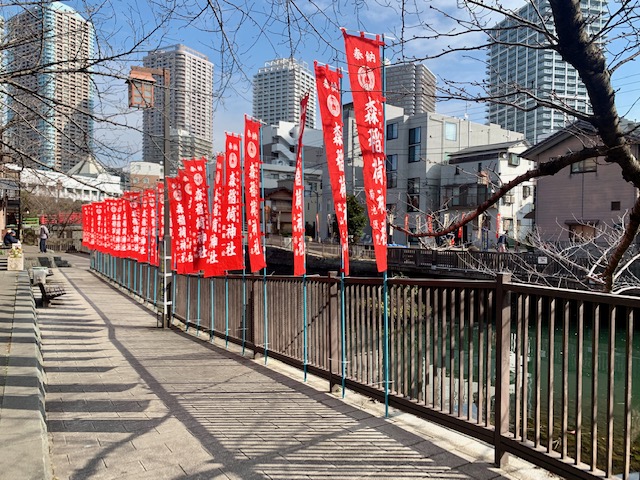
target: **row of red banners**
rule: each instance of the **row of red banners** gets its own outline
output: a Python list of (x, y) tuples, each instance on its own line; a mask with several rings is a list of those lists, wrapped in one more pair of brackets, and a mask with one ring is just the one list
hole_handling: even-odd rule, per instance
[[(212, 200), (210, 204), (205, 159), (183, 160), (183, 167), (175, 177), (166, 177), (171, 237), (172, 267), (179, 273), (203, 272), (208, 276), (244, 269), (243, 221), (242, 212), (244, 207), (247, 232), (247, 245), (251, 273), (266, 267), (261, 229), (260, 138), (260, 123), (245, 116), (244, 151), (240, 135), (227, 134), (225, 153), (217, 156)], [(383, 44), (381, 40), (349, 35), (343, 32), (357, 129), (364, 165), (363, 170), (364, 184), (378, 271), (382, 272), (387, 270), (386, 179), (384, 144), (384, 102), (382, 91), (380, 48)], [(156, 188), (137, 193), (127, 192), (119, 199), (111, 199), (83, 206), (83, 244), (89, 248), (118, 256), (158, 265), (158, 242), (162, 240), (164, 197), (163, 184), (159, 183)], [(346, 193), (344, 168), (343, 125), (340, 88), (341, 72), (315, 63), (315, 72), (328, 168), (342, 251), (344, 274), (349, 274)], [(306, 271), (302, 143), (309, 93), (301, 98), (301, 113), (292, 202), (292, 241), (294, 252), (294, 275), (304, 275)]]

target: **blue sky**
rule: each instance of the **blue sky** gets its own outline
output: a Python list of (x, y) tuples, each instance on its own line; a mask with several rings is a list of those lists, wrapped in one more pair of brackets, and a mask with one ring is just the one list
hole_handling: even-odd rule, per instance
[[(188, 0), (188, 5), (169, 23), (161, 26), (144, 44), (138, 53), (113, 64), (114, 69), (127, 72), (131, 64), (139, 64), (145, 50), (182, 43), (207, 55), (214, 64), (214, 75), (216, 80), (214, 128), (214, 149), (222, 150), (225, 131), (241, 133), (243, 129), (243, 114), (251, 114), (251, 78), (266, 61), (291, 56), (306, 62), (312, 67), (314, 60), (344, 68), (344, 50), (340, 26), (356, 33), (361, 30), (386, 35), (389, 45), (384, 55), (392, 61), (434, 53), (450, 45), (477, 45), (483, 41), (482, 34), (471, 34), (464, 37), (435, 40), (413, 40), (401, 51), (391, 44), (403, 32), (406, 37), (430, 33), (418, 24), (418, 15), (434, 29), (443, 30), (451, 27), (444, 16), (436, 13), (440, 9), (451, 11), (455, 3), (448, 0), (429, 0), (414, 2), (412, 8), (420, 8), (419, 12), (408, 12), (404, 26), (395, 0), (383, 7), (374, 1), (361, 2), (357, 10), (349, 0), (334, 2), (324, 0), (293, 2), (276, 2), (276, 9), (271, 9), (272, 3), (258, 0), (242, 2), (242, 9), (251, 13), (246, 15), (229, 4), (215, 14), (224, 19), (227, 35), (226, 39), (217, 31), (214, 13), (209, 9), (198, 16), (198, 4), (207, 4), (201, 0)], [(116, 49), (132, 42), (134, 38), (148, 32), (171, 2), (166, 0), (148, 4), (134, 0), (113, 0), (108, 8), (98, 12), (95, 23), (101, 37), (114, 31), (111, 43)], [(425, 63), (437, 77), (471, 81), (483, 78), (485, 73), (484, 52), (475, 52), (432, 60)], [(632, 120), (640, 119), (640, 107), (636, 104), (640, 91), (636, 84), (640, 77), (640, 68), (636, 62), (631, 62), (614, 75), (614, 87), (618, 88), (617, 103), (620, 114)], [(141, 160), (141, 134), (126, 130), (98, 127), (98, 135), (107, 142), (115, 141), (125, 154), (122, 158)], [(105, 104), (106, 109), (136, 128), (142, 127), (140, 113), (126, 111), (126, 87), (122, 81), (113, 82)], [(466, 113), (472, 121), (484, 122), (486, 106), (482, 104), (452, 102), (437, 104), (438, 112), (462, 117)], [(501, 3), (510, 9), (524, 5), (524, 0), (508, 0)], [(78, 0), (69, 3), (83, 13), (85, 6)], [(289, 29), (285, 20), (289, 16), (299, 26)], [(229, 74), (228, 65), (230, 57), (236, 62), (236, 69)], [(220, 50), (225, 41), (234, 45), (222, 54)]]

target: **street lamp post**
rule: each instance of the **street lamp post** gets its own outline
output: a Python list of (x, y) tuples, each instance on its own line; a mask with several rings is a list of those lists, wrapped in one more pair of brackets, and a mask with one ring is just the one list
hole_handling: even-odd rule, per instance
[(152, 68), (133, 66), (127, 82), (129, 86), (129, 107), (150, 108), (154, 106), (154, 86), (156, 82), (154, 76), (161, 76), (163, 80), (164, 95), (163, 116), (163, 165), (164, 199), (163, 217), (164, 221), (163, 241), (161, 243), (160, 261), (163, 281), (162, 286), (162, 328), (167, 328), (169, 324), (171, 299), (171, 280), (172, 276), (170, 264), (171, 256), (170, 227), (167, 177), (169, 171), (170, 139), (170, 124), (169, 120), (170, 110), (170, 71), (166, 68)]

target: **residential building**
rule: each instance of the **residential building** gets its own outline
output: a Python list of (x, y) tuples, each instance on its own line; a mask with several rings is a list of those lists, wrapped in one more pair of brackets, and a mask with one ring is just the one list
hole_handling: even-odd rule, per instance
[(71, 170), (65, 174), (53, 171), (41, 171), (37, 169), (25, 168), (20, 173), (20, 180), (22, 190), (36, 196), (50, 197), (54, 202), (60, 199), (78, 200), (85, 202), (99, 201), (109, 197), (113, 198), (121, 196), (123, 191), (120, 177), (109, 173), (92, 158), (84, 162), (79, 163)]
[(389, 65), (385, 67), (385, 95), (387, 104), (397, 106), (403, 108), (406, 115), (412, 115), (420, 113), (432, 112), (436, 112), (436, 77), (425, 65), (417, 63), (407, 63), (403, 64)]
[(162, 164), (147, 162), (133, 161), (129, 163), (127, 189), (131, 191), (140, 191), (151, 188), (155, 188), (156, 183), (161, 179), (164, 178), (163, 168)]
[[(263, 165), (263, 181), (265, 189), (285, 188), (292, 191), (295, 171), (296, 152), (299, 132), (297, 123), (281, 121), (274, 125), (262, 127), (263, 149), (262, 157)], [(313, 232), (318, 232), (321, 222), (323, 209), (322, 198), (323, 174), (326, 170), (326, 158), (324, 150), (323, 131), (311, 128), (305, 128), (303, 135), (303, 150), (305, 198), (305, 221)]]
[[(623, 216), (631, 210), (638, 198), (638, 189), (624, 179), (619, 166), (608, 162), (601, 157), (582, 161), (560, 171), (552, 176), (538, 178), (537, 183), (535, 209), (535, 224), (540, 237), (547, 242), (564, 241), (578, 237), (593, 237), (598, 229), (621, 225)], [(524, 152), (522, 156), (541, 164), (566, 153), (601, 144), (601, 140), (587, 123), (578, 121), (556, 133)], [(637, 132), (638, 124), (623, 120), (622, 125), (624, 130), (632, 133), (627, 137), (633, 154), (637, 159), (640, 154), (640, 136)]]
[(92, 155), (94, 134), (92, 116), (95, 92), (91, 78), (91, 62), (95, 57), (95, 34), (93, 25), (82, 17), (72, 8), (60, 2), (45, 2), (40, 5), (13, 16), (5, 24), (4, 50), (6, 54), (6, 77), (13, 80), (6, 85), (8, 127), (3, 134), (15, 161), (38, 168), (53, 168), (59, 171), (66, 171)]
[[(449, 163), (451, 155), (464, 149), (525, 139), (523, 134), (503, 129), (498, 125), (493, 124), (485, 125), (454, 117), (433, 113), (426, 113), (417, 115), (388, 118), (386, 123), (387, 181), (387, 204), (390, 215), (396, 223), (403, 224), (405, 219), (410, 229), (420, 230), (425, 228), (425, 214), (443, 211), (441, 190), (442, 168)], [(395, 232), (390, 240), (396, 243), (404, 243), (408, 241), (406, 235)], [(440, 221), (445, 221), (444, 212)]]
[[(580, 112), (591, 113), (591, 107), (586, 89), (575, 69), (561, 59), (559, 54), (551, 49), (529, 48), (548, 43), (544, 31), (554, 31), (550, 6), (547, 0), (532, 0), (515, 12), (513, 16), (498, 23), (491, 31), (493, 43), (488, 50), (487, 72), (490, 96), (501, 98), (501, 103), (489, 103), (488, 120), (507, 129), (524, 133), (531, 144), (535, 144), (545, 136), (575, 121), (564, 112), (546, 107), (534, 108), (537, 103), (534, 99), (523, 94), (508, 95), (516, 90), (527, 90), (540, 99), (570, 108)], [(588, 32), (595, 33), (606, 24), (608, 12), (608, 2), (604, 0), (581, 0), (582, 13), (590, 20), (586, 23)], [(546, 19), (545, 29), (540, 31), (519, 25), (512, 17), (519, 17), (536, 24), (541, 24), (541, 18)]]
[[(213, 142), (213, 65), (205, 55), (183, 45), (179, 44), (157, 50), (147, 55), (143, 60), (144, 68), (169, 69), (170, 77), (170, 105), (169, 109), (170, 133), (170, 145), (169, 166), (172, 173), (178, 168), (183, 158), (212, 158)], [(162, 76), (155, 76), (156, 82), (154, 108), (144, 109), (143, 120), (143, 158), (144, 162), (163, 163), (164, 127), (164, 88)]]
[(262, 121), (267, 125), (275, 125), (281, 121), (298, 123), (300, 116), (300, 101), (304, 94), (310, 93), (305, 126), (316, 129), (316, 88), (314, 75), (306, 62), (300, 62), (292, 58), (281, 58), (264, 63), (264, 67), (260, 68), (253, 79), (253, 117)]
[[(526, 140), (519, 139), (495, 144), (482, 145), (466, 148), (449, 155), (449, 163), (442, 166), (440, 184), (441, 204), (445, 210), (442, 221), (446, 224), (471, 213), (501, 187), (535, 166), (533, 161), (522, 158), (521, 154), (530, 146)], [(485, 212), (463, 227), (457, 242), (464, 245), (474, 245), (484, 250), (495, 247), (497, 237), (504, 232), (515, 242), (523, 242), (533, 229), (534, 181), (527, 181), (515, 187)]]

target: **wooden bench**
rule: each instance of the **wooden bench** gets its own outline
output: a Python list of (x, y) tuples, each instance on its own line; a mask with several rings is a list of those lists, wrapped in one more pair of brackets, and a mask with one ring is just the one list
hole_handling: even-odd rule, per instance
[(62, 286), (56, 285), (45, 285), (41, 283), (37, 283), (42, 295), (42, 306), (47, 308), (52, 300), (67, 293)]

